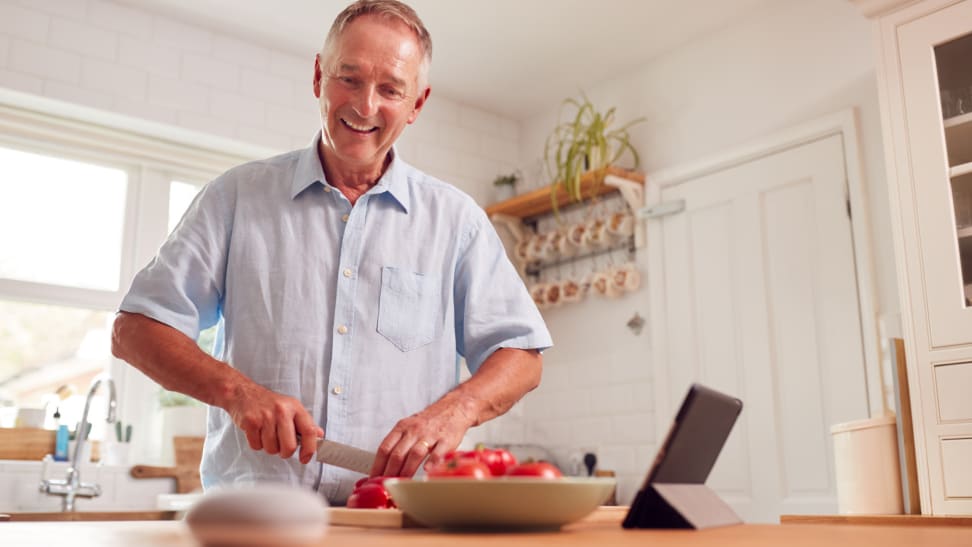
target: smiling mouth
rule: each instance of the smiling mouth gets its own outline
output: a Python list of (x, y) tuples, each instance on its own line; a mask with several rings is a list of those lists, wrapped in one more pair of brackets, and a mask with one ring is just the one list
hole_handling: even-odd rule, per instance
[(369, 133), (374, 132), (378, 130), (378, 126), (360, 126), (352, 123), (345, 119), (341, 118), (341, 122), (347, 127), (352, 130), (359, 133)]

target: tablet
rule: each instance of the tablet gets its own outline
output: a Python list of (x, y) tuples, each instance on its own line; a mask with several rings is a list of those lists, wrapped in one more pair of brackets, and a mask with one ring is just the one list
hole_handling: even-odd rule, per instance
[(623, 523), (626, 528), (643, 527), (644, 522), (652, 517), (644, 513), (657, 504), (647, 499), (653, 495), (652, 484), (704, 485), (742, 409), (743, 403), (738, 399), (699, 384), (692, 384), (661, 446), (641, 488), (637, 494)]

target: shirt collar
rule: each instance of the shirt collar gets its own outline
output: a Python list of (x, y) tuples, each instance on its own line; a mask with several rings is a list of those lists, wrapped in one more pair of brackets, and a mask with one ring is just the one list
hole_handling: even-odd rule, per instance
[[(319, 130), (308, 147), (300, 151), (291, 188), (291, 198), (294, 199), (306, 189), (315, 183), (327, 184), (320, 157), (318, 152), (322, 136)], [(400, 157), (394, 145), (391, 151), (392, 160), (385, 172), (375, 185), (366, 193), (371, 194), (387, 193), (396, 200), (407, 214), (410, 203), (408, 188), (408, 180), (409, 166)]]

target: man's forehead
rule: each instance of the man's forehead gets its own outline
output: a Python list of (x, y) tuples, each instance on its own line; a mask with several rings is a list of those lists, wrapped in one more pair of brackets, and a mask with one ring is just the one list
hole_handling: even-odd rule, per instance
[[(368, 71), (361, 64), (352, 60), (338, 59), (334, 68), (339, 74), (360, 74)], [(405, 74), (400, 74), (404, 70), (394, 70), (380, 69), (378, 75), (382, 78), (398, 84), (406, 84)]]

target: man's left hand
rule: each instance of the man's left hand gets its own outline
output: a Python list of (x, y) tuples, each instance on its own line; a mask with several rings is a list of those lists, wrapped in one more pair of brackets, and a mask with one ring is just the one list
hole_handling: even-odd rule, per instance
[(417, 470), (426, 457), (430, 465), (442, 460), (446, 454), (458, 446), (469, 427), (475, 424), (474, 420), (463, 411), (461, 402), (451, 401), (446, 397), (422, 411), (399, 421), (380, 444), (371, 472), (371, 476), (396, 476), (411, 477)]

